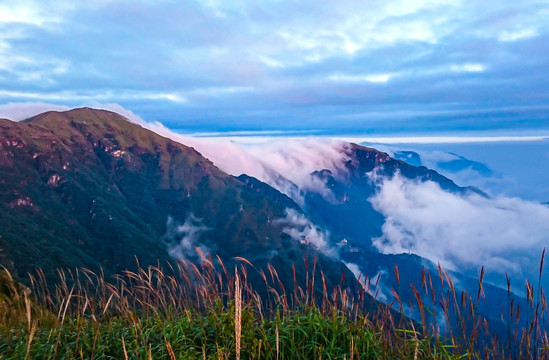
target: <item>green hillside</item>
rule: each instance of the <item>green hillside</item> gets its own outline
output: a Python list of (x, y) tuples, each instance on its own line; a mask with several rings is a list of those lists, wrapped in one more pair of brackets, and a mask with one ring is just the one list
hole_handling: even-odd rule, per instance
[(19, 123), (6, 120), (0, 120), (0, 254), (1, 264), (15, 271), (18, 277), (24, 279), (26, 274), (39, 268), (44, 270), (48, 278), (52, 278), (57, 268), (86, 267), (111, 274), (136, 267), (138, 261), (147, 266), (170, 258), (169, 249), (188, 260), (199, 260), (202, 256), (217, 255), (228, 261), (237, 256), (246, 256), (261, 266), (268, 264), (290, 264), (308, 256), (319, 256), (321, 264), (334, 270), (327, 275), (332, 282), (338, 281), (342, 271), (348, 272), (343, 265), (320, 254), (311, 247), (302, 246), (283, 232), (283, 226), (270, 220), (284, 217), (284, 206), (252, 190), (237, 179), (222, 172), (195, 150), (149, 131), (112, 112), (83, 108), (64, 112), (48, 112)]

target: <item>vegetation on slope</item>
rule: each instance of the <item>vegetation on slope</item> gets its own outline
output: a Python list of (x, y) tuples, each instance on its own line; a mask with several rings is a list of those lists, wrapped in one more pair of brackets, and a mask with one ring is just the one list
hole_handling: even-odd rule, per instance
[[(25, 275), (41, 268), (49, 279), (55, 279), (55, 269), (84, 267), (97, 271), (102, 268), (107, 275), (135, 268), (135, 255), (144, 264), (148, 265), (171, 258), (169, 250), (180, 245), (185, 234), (177, 229), (184, 225), (192, 225), (201, 231), (188, 231), (183, 253), (176, 256), (195, 261), (200, 258), (194, 247), (231, 259), (236, 256), (246, 256), (258, 266), (281, 264), (280, 269), (286, 269), (305, 255), (312, 257), (317, 256), (324, 267), (334, 269), (335, 277), (328, 273), (329, 283), (337, 282), (343, 265), (311, 248), (302, 246), (283, 231), (284, 224), (273, 220), (285, 218), (285, 205), (251, 189), (239, 180), (221, 171), (194, 149), (161, 136), (130, 122), (118, 114), (107, 111), (84, 108), (63, 112), (48, 112), (22, 122), (0, 120), (0, 242), (0, 264), (9, 268), (19, 280), (26, 281)], [(292, 275), (287, 273), (282, 276), (286, 282)]]
[[(352, 293), (341, 287), (327, 288), (322, 271), (316, 270), (316, 263), (305, 265), (307, 276), (305, 283), (287, 292), (274, 267), (265, 272), (256, 269), (245, 259), (239, 258), (240, 265), (233, 272), (227, 270), (220, 259), (204, 258), (200, 266), (180, 261), (176, 266), (139, 268), (136, 272), (126, 271), (108, 282), (103, 274), (84, 269), (59, 272), (60, 281), (52, 293), (42, 273), (32, 276), (32, 291), (14, 282), (7, 271), (3, 273), (0, 300), (0, 357), (12, 359), (46, 358), (59, 359), (341, 359), (512, 359), (547, 358), (549, 351), (545, 322), (548, 310), (542, 289), (535, 298), (531, 284), (527, 285), (529, 296), (528, 309), (510, 311), (509, 339), (486, 338), (487, 325), (475, 311), (476, 304), (482, 299), (482, 278), (478, 294), (473, 295), (449, 293), (433, 302), (440, 302), (445, 313), (440, 316), (441, 321), (455, 316), (465, 325), (446, 332), (426, 322), (417, 323), (398, 315), (382, 304), (370, 309), (364, 302), (366, 293), (375, 289), (375, 284), (363, 281), (363, 292)], [(261, 296), (247, 281), (252, 272), (260, 272), (269, 295)], [(422, 314), (433, 309), (418, 296), (415, 306)], [(529, 321), (526, 327), (513, 326), (524, 313)], [(441, 268), (439, 281), (447, 281), (453, 290), (452, 281)], [(315, 281), (322, 284), (323, 292), (315, 294)], [(428, 293), (430, 286), (426, 283), (419, 291)]]

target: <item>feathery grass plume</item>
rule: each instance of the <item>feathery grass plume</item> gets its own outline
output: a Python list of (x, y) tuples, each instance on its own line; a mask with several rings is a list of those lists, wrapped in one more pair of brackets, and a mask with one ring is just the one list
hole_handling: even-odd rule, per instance
[(398, 286), (399, 285), (400, 287), (400, 281), (398, 265), (396, 263), (394, 266), (394, 270), (395, 278)]
[(350, 347), (350, 360), (353, 360), (354, 358), (354, 338), (355, 337), (351, 336)]
[(235, 331), (236, 353), (236, 359), (240, 360), (241, 341), (242, 327), (242, 290), (240, 282), (240, 277), (238, 273), (236, 266), (235, 268), (235, 297), (234, 301), (235, 305), (235, 316), (234, 320), (235, 324)]
[(280, 356), (280, 340), (279, 333), (278, 320), (275, 325), (275, 334), (276, 352), (276, 359), (279, 360)]
[[(403, 299), (400, 290), (391, 289), (396, 309), (413, 313), (415, 307), (422, 313), (421, 326), (380, 303), (366, 302), (369, 279), (359, 278), (360, 288), (353, 294), (341, 283), (334, 286), (320, 269), (321, 294), (315, 294), (316, 262), (308, 262), (308, 277), (296, 264), (295, 273), (296, 291), (286, 292), (278, 272), (271, 264), (257, 270), (250, 262), (237, 259), (234, 276), (228, 273), (220, 257), (209, 258), (198, 265), (181, 261), (123, 272), (112, 278), (84, 269), (59, 271), (61, 282), (54, 288), (45, 285), (39, 271), (31, 280), (33, 298), (26, 302), (22, 291), (16, 287), (14, 299), (9, 300), (13, 312), (19, 313), (19, 322), (8, 322), (5, 314), (0, 311), (0, 357), (13, 358), (16, 351), (19, 357), (72, 358), (173, 358), (170, 350), (180, 358), (228, 358), (234, 347), (237, 358), (285, 358), (308, 359), (329, 354), (336, 358), (350, 358), (456, 359), (460, 357), (481, 358), (489, 354), (492, 359), (534, 356), (541, 358), (547, 354), (547, 333), (543, 321), (547, 314), (547, 303), (542, 289), (527, 291), (537, 295), (530, 307), (532, 320), (523, 328), (520, 303), (510, 304), (508, 316), (514, 324), (510, 331), (516, 345), (510, 348), (506, 342), (500, 345), (495, 337), (480, 343), (481, 336), (491, 336), (488, 322), (477, 313), (475, 303), (485, 300), (477, 291), (475, 299), (462, 292), (460, 302), (451, 278), (439, 267), (439, 277), (446, 291), (434, 286), (429, 271), (425, 271), (420, 282), (426, 294), (412, 286), (413, 299)], [(257, 273), (266, 291), (260, 294), (247, 278), (247, 268), (250, 264)], [(439, 336), (437, 308), (448, 325), (449, 335)], [(36, 301), (48, 307), (59, 321), (47, 322)], [(381, 279), (375, 279), (377, 294), (380, 290)], [(396, 268), (395, 275), (403, 288), (401, 276)], [(19, 323), (22, 329), (20, 334), (12, 330)], [(54, 296), (48, 297), (47, 288), (53, 289)], [(293, 270), (283, 272), (287, 280)]]
[(122, 337), (122, 345), (123, 349), (124, 357), (125, 360), (128, 360), (128, 355), (127, 351), (124, 337)]
[(543, 310), (543, 301), (542, 296), (543, 292), (542, 285), (542, 278), (544, 261), (546, 249), (543, 248), (541, 256), (538, 277), (538, 289), (536, 302), (535, 311), (533, 318), (534, 326), (534, 340), (533, 338), (534, 345), (534, 349), (533, 347), (534, 354), (538, 354), (538, 346), (541, 345), (543, 336), (541, 332), (540, 325), (540, 319), (542, 323), (544, 316), (540, 312), (540, 305)]
[(166, 337), (164, 338), (166, 346), (170, 359), (171, 360), (176, 360), (176, 356), (170, 343)]
[(29, 333), (27, 345), (25, 356), (25, 359), (30, 359), (31, 357), (30, 358), (31, 345), (33, 341), (35, 335), (36, 329), (37, 328), (36, 323), (33, 323), (29, 330)]

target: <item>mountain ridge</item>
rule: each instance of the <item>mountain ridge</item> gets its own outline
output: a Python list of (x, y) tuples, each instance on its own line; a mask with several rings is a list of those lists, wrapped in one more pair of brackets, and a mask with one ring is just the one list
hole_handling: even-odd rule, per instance
[[(41, 267), (48, 278), (56, 278), (56, 268), (80, 268), (101, 269), (108, 275), (136, 267), (136, 259), (145, 266), (176, 259), (198, 263), (205, 260), (215, 264), (218, 254), (226, 266), (236, 265), (236, 258), (243, 257), (252, 262), (258, 272), (248, 273), (249, 279), (261, 283), (261, 271), (271, 266), (277, 269), (281, 284), (290, 288), (295, 281), (303, 283), (309, 274), (299, 270), (298, 263), (315, 263), (329, 286), (343, 282), (346, 289), (364, 290), (354, 277), (374, 279), (378, 274), (391, 272), (399, 263), (407, 269), (401, 276), (403, 283), (417, 283), (417, 275), (424, 271), (425, 262), (416, 257), (382, 254), (372, 244), (372, 239), (381, 236), (385, 217), (372, 206), (370, 199), (378, 190), (378, 179), (388, 179), (398, 175), (419, 182), (432, 181), (446, 191), (464, 195), (472, 192), (485, 197), (475, 188), (458, 186), (451, 180), (426, 167), (415, 167), (375, 149), (355, 144), (344, 144), (333, 169), (320, 168), (307, 175), (316, 187), (300, 188), (283, 175), (269, 168), (273, 185), (248, 175), (230, 176), (195, 149), (146, 129), (113, 112), (85, 108), (59, 112), (47, 112), (23, 121), (0, 120), (0, 263), (21, 278)], [(486, 286), (490, 299), (503, 294), (502, 290)], [(289, 189), (299, 200), (282, 193), (280, 189)], [(384, 279), (380, 286), (395, 286), (395, 282)], [(474, 281), (468, 280), (467, 290), (474, 292)], [(486, 309), (493, 319), (497, 314)]]
[[(5, 190), (0, 193), (0, 204), (3, 208), (2, 241), (16, 268), (23, 274), (40, 266), (48, 268), (53, 275), (55, 267), (84, 266), (94, 268), (103, 267), (107, 272), (115, 273), (135, 265), (134, 253), (139, 254), (141, 263), (153, 264), (160, 260), (169, 260), (168, 247), (187, 239), (189, 260), (198, 260), (197, 245), (229, 259), (235, 256), (249, 256), (261, 265), (274, 259), (282, 264), (309, 256), (320, 256), (321, 262), (338, 263), (312, 249), (301, 246), (283, 231), (283, 226), (268, 219), (284, 218), (284, 207), (248, 189), (241, 181), (224, 173), (194, 149), (149, 131), (112, 112), (89, 109), (77, 109), (65, 112), (48, 112), (18, 123), (8, 121), (0, 125), (0, 176)], [(175, 239), (166, 239), (169, 218), (176, 228), (183, 228), (191, 217), (200, 221), (198, 225), (210, 229), (190, 239), (190, 233), (174, 233)], [(342, 264), (336, 265), (339, 270), (349, 272)], [(63, 252), (72, 249), (70, 258)], [(24, 245), (24, 240), (32, 242), (30, 247)], [(333, 281), (341, 275), (334, 272)]]

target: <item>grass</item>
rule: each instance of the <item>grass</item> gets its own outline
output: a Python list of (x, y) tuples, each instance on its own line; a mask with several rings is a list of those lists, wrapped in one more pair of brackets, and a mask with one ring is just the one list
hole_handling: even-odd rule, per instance
[[(509, 337), (503, 341), (489, 334), (490, 326), (475, 310), (482, 299), (483, 270), (480, 275), (478, 293), (473, 296), (457, 293), (450, 277), (439, 267), (438, 280), (447, 284), (448, 292), (434, 295), (431, 273), (424, 272), (421, 286), (414, 290), (415, 302), (405, 306), (395, 290), (395, 307), (404, 311), (414, 306), (420, 313), (422, 321), (417, 323), (399, 315), (388, 306), (370, 301), (372, 281), (362, 281), (362, 291), (357, 294), (338, 286), (328, 287), (323, 273), (308, 265), (305, 284), (282, 284), (275, 268), (257, 269), (245, 259), (238, 257), (234, 273), (226, 269), (221, 259), (204, 258), (200, 266), (182, 261), (174, 265), (140, 267), (136, 272), (127, 271), (108, 281), (103, 274), (84, 269), (59, 271), (57, 285), (52, 289), (41, 271), (31, 277), (31, 290), (17, 284), (6, 270), (2, 273), (0, 292), (0, 359), (7, 359), (346, 359), (549, 359), (549, 343), (546, 330), (547, 305), (543, 289), (527, 284), (527, 309), (510, 308), (507, 318)], [(443, 319), (454, 324), (451, 331), (439, 332), (436, 322), (428, 321), (429, 317)], [(257, 272), (265, 283), (252, 285), (248, 279), (249, 271)], [(522, 314), (526, 315), (525, 325), (518, 326)], [(441, 315), (432, 317), (438, 306)], [(540, 269), (540, 279), (543, 268), (543, 253)], [(397, 282), (399, 275), (395, 266)]]

